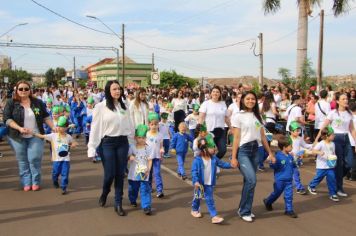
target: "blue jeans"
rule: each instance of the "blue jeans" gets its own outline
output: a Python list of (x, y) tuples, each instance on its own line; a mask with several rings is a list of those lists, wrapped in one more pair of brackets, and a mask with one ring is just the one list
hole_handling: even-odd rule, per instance
[[(209, 213), (212, 218), (218, 214), (216, 210), (215, 205), (214, 199), (213, 197), (214, 187), (210, 185), (203, 185), (204, 191), (204, 196)], [(200, 211), (200, 199), (198, 199), (194, 198), (192, 202), (192, 210), (195, 211)]]
[(316, 174), (313, 179), (310, 183), (309, 186), (312, 188), (316, 188), (319, 184), (324, 178), (326, 175), (327, 187), (328, 185), (329, 195), (331, 196), (336, 195), (336, 181), (334, 169), (317, 169), (316, 172)]
[(166, 156), (170, 155), (169, 154), (170, 140), (171, 139), (163, 139), (164, 154)]
[(292, 212), (293, 210), (293, 188), (292, 181), (282, 181), (276, 180), (274, 183), (274, 190), (266, 200), (266, 203), (270, 205), (274, 203), (280, 196), (283, 192), (284, 191), (285, 211), (288, 212)]
[(239, 209), (241, 216), (247, 216), (251, 214), (252, 205), (253, 203), (254, 194), (256, 183), (256, 173), (258, 162), (258, 156), (257, 151), (258, 147), (257, 140), (241, 145), (238, 151), (238, 157), (239, 167), (240, 171), (244, 178)]
[(224, 128), (215, 128), (212, 133), (214, 134), (214, 141), (217, 147), (218, 152), (217, 152), (216, 156), (220, 159), (222, 159), (224, 156), (226, 152), (227, 140), (226, 133)]
[(185, 176), (186, 175), (184, 167), (185, 157), (186, 157), (186, 153), (176, 153), (176, 157), (178, 166), (177, 169), (177, 173), (182, 176)]
[(335, 153), (337, 157), (337, 163), (335, 168), (335, 172), (337, 187), (337, 191), (344, 191), (343, 188), (343, 179), (349, 171), (351, 169), (353, 162), (353, 153), (349, 139), (348, 134), (335, 134), (334, 145), (335, 143)]
[(29, 138), (21, 138), (16, 140), (9, 137), (9, 141), (11, 146), (15, 152), (16, 158), (18, 162), (19, 172), (21, 182), (23, 186), (40, 185), (41, 181), (41, 165), (43, 153), (44, 142), (40, 139), (35, 137)]
[(130, 203), (136, 203), (138, 196), (139, 191), (140, 193), (141, 201), (141, 205), (142, 209), (149, 208), (151, 208), (151, 189), (148, 181), (138, 181), (128, 180), (129, 184), (128, 193), (129, 191), (129, 197)]
[(163, 193), (163, 183), (161, 173), (161, 160), (156, 158), (152, 160), (152, 166), (149, 179), (149, 183), (151, 188), (152, 188), (152, 183), (154, 177), (155, 180), (157, 194), (162, 193)]
[(52, 178), (53, 182), (58, 182), (58, 178), (60, 174), (61, 176), (61, 185), (60, 185), (63, 190), (66, 190), (69, 180), (70, 162), (68, 161), (54, 161), (53, 164), (52, 174)]
[(305, 188), (301, 182), (300, 176), (300, 172), (298, 167), (294, 167), (293, 170), (293, 180), (294, 186), (295, 186), (297, 190), (305, 190)]
[(265, 150), (263, 146), (259, 146), (258, 149), (258, 158), (259, 162), (258, 167), (262, 169), (264, 169), (264, 162), (268, 156), (268, 154)]
[(115, 192), (115, 206), (120, 206), (122, 202), (123, 190), (124, 181), (125, 175), (125, 171), (127, 167), (127, 160), (129, 145), (128, 141), (127, 136), (120, 136), (116, 137), (104, 137), (101, 142), (101, 146), (100, 151), (101, 152), (102, 164), (104, 168), (104, 178), (102, 192), (103, 195), (107, 196), (111, 190), (111, 186), (114, 180)]

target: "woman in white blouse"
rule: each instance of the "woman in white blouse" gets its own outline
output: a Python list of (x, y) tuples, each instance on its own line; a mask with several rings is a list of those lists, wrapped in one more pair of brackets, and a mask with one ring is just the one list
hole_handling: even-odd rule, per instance
[(94, 109), (88, 146), (88, 157), (93, 158), (96, 152), (96, 148), (99, 147), (101, 157), (104, 169), (104, 178), (102, 192), (99, 201), (100, 206), (104, 207), (113, 182), (115, 179), (115, 204), (114, 208), (117, 214), (121, 216), (125, 216), (125, 212), (122, 207), (123, 186), (124, 184), (125, 171), (127, 167), (127, 158), (129, 146), (128, 136), (133, 136), (133, 128), (130, 117), (129, 110), (124, 103), (119, 83), (116, 81), (109, 81), (105, 87), (105, 94), (106, 100), (96, 105)]
[(335, 168), (335, 172), (337, 184), (337, 195), (343, 197), (349, 196), (344, 192), (343, 183), (343, 179), (349, 171), (353, 165), (353, 154), (348, 134), (349, 131), (352, 135), (353, 139), (356, 140), (356, 131), (352, 121), (353, 117), (351, 112), (348, 108), (348, 99), (347, 94), (335, 93), (336, 99), (336, 109), (328, 113), (326, 118), (323, 124), (320, 128), (319, 133), (315, 140), (318, 140), (320, 136), (320, 131), (329, 125), (334, 129), (335, 137), (334, 141), (335, 145), (335, 151), (337, 158), (337, 164)]
[(135, 100), (134, 101), (130, 103), (130, 114), (134, 128), (141, 124), (148, 125), (148, 120), (149, 106), (147, 102), (147, 98), (146, 91), (144, 88), (139, 88), (141, 89), (137, 91)]
[(185, 99), (183, 97), (183, 91), (181, 90), (179, 90), (176, 97), (172, 99), (173, 110), (175, 126), (175, 132), (178, 132), (178, 129), (179, 123), (184, 122), (187, 112), (188, 114), (187, 107), (187, 103)]

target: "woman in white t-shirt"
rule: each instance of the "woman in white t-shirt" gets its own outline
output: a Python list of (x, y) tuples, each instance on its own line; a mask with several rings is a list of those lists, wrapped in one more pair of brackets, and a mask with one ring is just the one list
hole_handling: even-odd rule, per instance
[[(335, 137), (334, 141), (335, 145), (335, 152), (337, 156), (337, 164), (335, 168), (335, 172), (337, 184), (337, 195), (343, 197), (349, 196), (344, 192), (343, 185), (343, 179), (352, 167), (353, 161), (353, 152), (351, 146), (349, 137), (348, 132), (352, 134), (354, 140), (356, 140), (356, 131), (352, 121), (353, 117), (352, 114), (348, 108), (348, 99), (347, 94), (335, 93), (336, 101), (336, 109), (331, 111), (328, 115), (320, 129), (322, 130), (329, 125), (334, 129)], [(318, 140), (321, 134), (319, 130), (319, 133), (315, 140)]]
[(276, 119), (278, 115), (278, 113), (275, 101), (274, 102), (273, 94), (269, 93), (267, 93), (263, 102), (260, 110), (264, 120), (266, 129), (272, 133), (275, 133), (275, 129)]
[(143, 87), (138, 91), (137, 92), (136, 97), (134, 101), (130, 103), (130, 108), (129, 106), (131, 120), (134, 127), (135, 128), (139, 125), (141, 124), (148, 125), (148, 120), (149, 106), (147, 102), (146, 91)]
[[(221, 90), (219, 86), (214, 86), (211, 92), (211, 99), (207, 101), (203, 102), (199, 110), (199, 123), (200, 125), (205, 122), (207, 127), (207, 131), (214, 133), (214, 141), (216, 144), (218, 149), (218, 153), (216, 155), (219, 159), (223, 158), (226, 152), (226, 147), (227, 139), (225, 129), (225, 122), (230, 129), (231, 123), (229, 119), (226, 104), (225, 102), (221, 100)], [(200, 130), (199, 127), (201, 126), (197, 126), (197, 129)]]
[(181, 122), (184, 122), (185, 117), (188, 112), (187, 108), (187, 103), (183, 96), (183, 91), (181, 90), (179, 90), (176, 97), (172, 99), (173, 111), (175, 126), (175, 132), (178, 132), (178, 127)]
[(233, 118), (232, 123), (234, 138), (232, 150), (232, 154), (231, 165), (234, 167), (240, 166), (240, 171), (244, 177), (242, 193), (238, 213), (243, 220), (252, 223), (254, 215), (251, 211), (256, 183), (256, 173), (258, 162), (258, 155), (257, 151), (258, 147), (258, 142), (262, 142), (265, 149), (269, 154), (270, 159), (274, 164), (275, 159), (268, 144), (264, 131), (257, 101), (257, 97), (255, 93), (251, 91), (243, 94), (241, 98), (240, 107), (241, 111)]

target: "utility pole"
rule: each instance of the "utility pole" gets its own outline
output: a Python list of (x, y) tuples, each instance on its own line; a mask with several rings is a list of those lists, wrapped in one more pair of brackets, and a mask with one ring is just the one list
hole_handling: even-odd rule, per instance
[(262, 89), (263, 85), (263, 78), (264, 80), (263, 75), (263, 35), (261, 32), (258, 37), (259, 39), (259, 46), (260, 52), (259, 50), (260, 66), (260, 70), (259, 81), (260, 89)]
[(323, 44), (324, 26), (324, 11), (322, 8), (320, 15), (320, 25), (319, 42), (319, 46), (318, 59), (317, 78), (317, 90), (319, 93), (322, 88), (322, 68), (323, 50)]
[(125, 26), (126, 25), (122, 24), (122, 86), (125, 87), (125, 37), (124, 30)]
[(154, 57), (154, 53), (152, 53), (152, 72), (155, 72), (155, 68)]
[(76, 73), (76, 60), (74, 55), (73, 60), (73, 74), (74, 88), (77, 88)]
[(117, 78), (117, 81), (119, 81), (119, 64), (120, 66), (119, 59), (119, 49), (118, 47), (116, 51), (117, 55), (117, 76), (116, 74)]

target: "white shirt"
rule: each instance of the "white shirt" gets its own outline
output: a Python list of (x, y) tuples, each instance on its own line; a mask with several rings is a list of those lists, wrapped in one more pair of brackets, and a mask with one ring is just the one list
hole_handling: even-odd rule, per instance
[(160, 122), (159, 125), (159, 132), (161, 135), (163, 139), (170, 139), (169, 131), (170, 123), (169, 125), (168, 120), (166, 123)]
[(303, 138), (298, 136), (297, 138), (293, 138), (291, 135), (291, 138), (293, 142), (292, 147), (292, 151), (291, 151), (295, 157), (299, 151), (301, 151), (302, 148), (310, 150), (312, 148), (312, 144), (307, 144), (304, 140)]
[[(142, 179), (136, 179), (138, 173), (141, 172), (145, 173), (148, 169), (148, 161), (153, 159), (151, 150), (147, 145), (143, 148), (137, 149), (134, 145), (130, 145), (128, 156), (134, 155), (135, 156), (134, 161), (129, 161), (129, 165), (130, 165), (129, 169), (128, 178), (130, 180), (138, 181)], [(144, 181), (148, 181), (149, 179), (149, 174), (145, 179), (141, 180)]]
[(132, 120), (132, 123), (135, 128), (139, 125), (142, 124), (148, 125), (148, 117), (149, 109), (145, 103), (141, 102), (138, 108), (135, 104), (135, 102), (132, 102), (129, 107), (131, 120)]
[(316, 169), (330, 169), (330, 168), (327, 164), (327, 160), (328, 156), (333, 155), (335, 155), (335, 144), (332, 142), (331, 142), (327, 144), (324, 140), (320, 142), (314, 147), (314, 150), (316, 150), (324, 152), (324, 154), (323, 156), (317, 155), (316, 165)]
[(235, 115), (240, 111), (240, 109), (237, 104), (238, 103), (234, 102), (233, 103), (229, 105), (228, 110), (230, 113), (231, 111), (231, 118)]
[[(51, 143), (52, 153), (52, 161), (70, 161), (70, 155), (69, 148), (69, 144), (73, 141), (72, 137), (68, 134), (67, 133), (65, 137), (60, 137), (59, 133), (53, 133), (45, 135), (45, 140), (49, 141)], [(65, 153), (68, 154), (64, 156), (60, 156), (61, 153)]]
[(185, 118), (185, 122), (188, 122), (188, 127), (191, 131), (191, 129), (195, 129), (198, 123), (199, 115), (195, 115), (193, 113), (191, 114), (190, 114)]
[(187, 103), (185, 99), (174, 98), (172, 101), (173, 108), (173, 112), (180, 111), (178, 110), (182, 110), (186, 113), (188, 113), (187, 110)]
[(240, 147), (244, 144), (253, 141), (261, 141), (261, 131), (262, 125), (259, 121), (255, 116), (253, 112), (249, 112), (241, 111), (234, 116), (231, 123), (232, 123), (232, 127), (239, 128), (240, 128), (241, 131), (240, 136)]
[[(349, 131), (349, 138), (351, 146), (355, 147), (355, 139), (354, 141), (353, 137)], [(354, 113), (353, 118), (353, 125), (356, 130), (356, 116)]]
[(211, 164), (211, 159), (207, 160), (206, 160), (202, 157), (203, 162), (204, 166), (204, 185), (211, 185), (211, 173), (212, 169)]
[(162, 135), (158, 132), (154, 135), (150, 132), (147, 132), (146, 139), (147, 146), (152, 150), (152, 158), (154, 158), (158, 159), (161, 157), (160, 150), (163, 139)]
[(274, 100), (277, 105), (279, 105), (280, 101), (281, 103), (282, 98), (280, 94), (278, 92), (277, 94), (273, 94)]
[(344, 134), (349, 132), (350, 127), (350, 123), (352, 120), (353, 116), (349, 113), (346, 111), (338, 111), (335, 109), (336, 110), (332, 110), (327, 116), (327, 119), (331, 122), (331, 126), (334, 130), (334, 133), (337, 134)]
[[(24, 111), (24, 128), (27, 128), (33, 130), (33, 131), (38, 133), (39, 131), (37, 126), (36, 119), (35, 115), (32, 109), (30, 108), (25, 108)], [(34, 136), (32, 134), (28, 134), (26, 135), (22, 135), (23, 138), (30, 138)]]
[(94, 157), (96, 152), (96, 148), (100, 145), (101, 139), (105, 136), (113, 137), (120, 136), (128, 136), (132, 139), (134, 135), (134, 128), (131, 121), (129, 113), (129, 109), (123, 110), (120, 105), (116, 106), (116, 111), (111, 111), (106, 105), (106, 101), (102, 101), (94, 107), (91, 129), (88, 146), (88, 157)]
[(203, 102), (203, 103), (198, 111), (206, 114), (205, 119), (206, 124), (207, 126), (207, 130), (210, 132), (214, 130), (216, 128), (224, 128), (225, 126), (225, 118), (228, 114), (226, 105), (224, 101), (214, 102), (211, 100), (210, 100)]
[[(326, 116), (331, 110), (330, 104), (326, 101), (323, 99), (321, 99), (321, 100), (317, 102), (314, 106), (315, 106), (315, 129), (320, 129), (325, 120), (327, 116)], [(323, 114), (323, 112), (325, 113), (326, 115)], [(322, 112), (321, 112), (321, 110), (324, 111)], [(319, 107), (320, 104), (320, 109)]]
[(293, 104), (289, 106), (286, 111), (286, 116), (288, 116), (286, 130), (289, 131), (290, 131), (289, 128), (291, 122), (293, 121), (297, 121), (297, 118), (302, 117), (303, 117), (302, 113), (302, 109), (298, 106), (295, 104)]
[[(275, 108), (276, 110), (276, 103), (272, 102), (270, 105), (270, 109), (268, 111), (264, 112), (264, 113), (266, 117), (266, 118), (265, 122), (268, 123), (276, 123), (276, 115), (273, 113), (272, 108)], [(260, 109), (261, 111), (263, 107), (263, 103), (262, 102)]]

